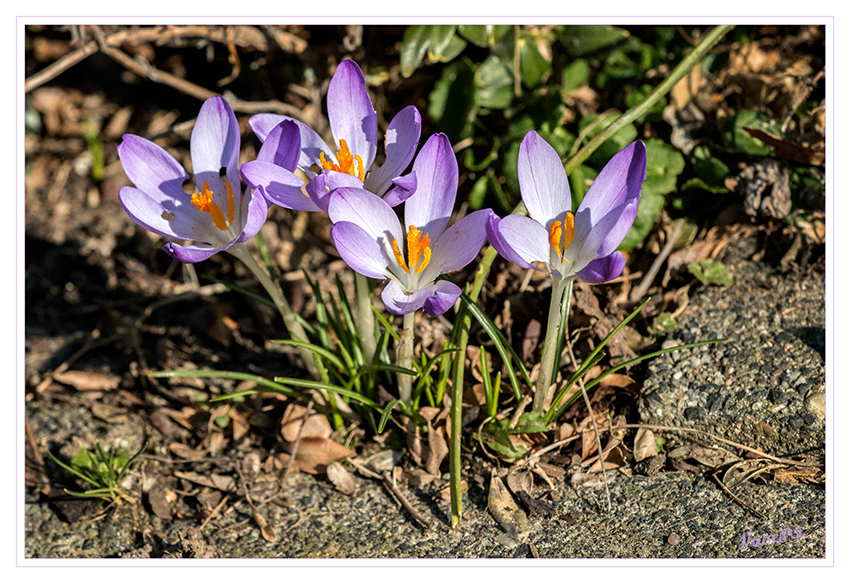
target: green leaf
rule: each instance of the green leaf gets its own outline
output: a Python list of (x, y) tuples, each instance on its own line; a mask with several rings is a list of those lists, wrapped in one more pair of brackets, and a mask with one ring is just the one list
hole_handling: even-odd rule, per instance
[(569, 25), (560, 28), (560, 37), (565, 47), (566, 52), (572, 56), (582, 56), (610, 46), (623, 41), (629, 37), (629, 33), (624, 29), (618, 27), (605, 25)]
[(545, 417), (542, 413), (532, 412), (526, 412), (519, 416), (517, 424), (513, 430), (510, 430), (510, 433), (532, 433), (545, 432), (547, 428)]
[(688, 269), (699, 281), (705, 285), (717, 285), (727, 287), (732, 285), (733, 279), (731, 275), (723, 264), (714, 261), (710, 259), (704, 259), (699, 264), (695, 263), (689, 263)]
[[(625, 97), (626, 104), (629, 109), (634, 108), (647, 98), (655, 88), (648, 84), (644, 84), (628, 92)], [(661, 121), (663, 111), (667, 104), (667, 97), (663, 97), (655, 102), (649, 110), (641, 116), (636, 119), (636, 123), (654, 122)]]
[(526, 87), (531, 89), (536, 87), (546, 78), (552, 73), (552, 64), (540, 52), (534, 38), (529, 36), (520, 37), (519, 43), (520, 63), (520, 73), (522, 82)]
[(440, 79), (435, 83), (434, 88), (429, 96), (428, 114), (437, 124), (438, 129), (446, 134), (453, 143), (472, 134), (472, 124), (476, 111), (475, 69), (473, 63), (467, 56), (457, 61), (452, 63), (444, 68)]
[(670, 312), (660, 312), (654, 319), (649, 331), (653, 335), (665, 335), (677, 329), (677, 322)]
[[(428, 48), (428, 55), (431, 60), (435, 62), (449, 62), (462, 52), (467, 45), (467, 42), (454, 33), (455, 26), (435, 26), (431, 36), (430, 42)], [(441, 36), (440, 38), (435, 29), (451, 29), (451, 35), (448, 36), (447, 43)], [(444, 30), (441, 34), (445, 34)], [(437, 34), (437, 38), (435, 38), (435, 34)]]
[(563, 69), (561, 89), (562, 93), (568, 94), (575, 90), (588, 84), (590, 77), (590, 67), (586, 59), (575, 59)]
[[(598, 147), (588, 159), (587, 163), (592, 166), (601, 169), (611, 158), (637, 138), (637, 130), (633, 124), (626, 124)], [(579, 124), (580, 133), (594, 123), (594, 127), (587, 132), (585, 139), (591, 139), (600, 133), (617, 119), (617, 115), (608, 115), (599, 120), (599, 114), (592, 114), (584, 117)]]
[(71, 466), (80, 469), (92, 469), (93, 465), (93, 462), (89, 453), (86, 449), (81, 449), (74, 455), (70, 462)]
[(214, 421), (217, 426), (223, 429), (227, 427), (230, 421), (229, 415), (223, 415), (216, 417)]
[(721, 188), (726, 192), (725, 179), (730, 175), (730, 169), (724, 162), (713, 156), (710, 148), (705, 145), (699, 145), (694, 148), (691, 157), (691, 161), (696, 175), (700, 178), (708, 185)]
[(402, 47), (400, 56), (401, 72), (404, 77), (409, 77), (419, 65), (424, 57), (429, 44), (431, 31), (429, 26), (423, 25), (411, 25), (405, 31), (402, 42)]
[(781, 135), (781, 129), (778, 123), (766, 114), (752, 110), (741, 110), (726, 122), (721, 133), (722, 141), (726, 147), (748, 154), (762, 156), (771, 154), (772, 150), (765, 145), (762, 141), (749, 135), (743, 128), (749, 127), (763, 130), (776, 135)]
[(572, 200), (572, 208), (577, 209), (587, 192), (590, 186), (597, 176), (599, 172), (585, 165), (579, 165), (569, 176), (569, 181)]
[(481, 65), (475, 74), (476, 94), (476, 101), (479, 106), (491, 109), (503, 109), (509, 106), (514, 97), (513, 88), (513, 77), (508, 66), (495, 55), (490, 55)]
[(460, 25), (457, 32), (464, 38), (477, 46), (484, 48), (493, 46), (510, 29), (510, 25)]

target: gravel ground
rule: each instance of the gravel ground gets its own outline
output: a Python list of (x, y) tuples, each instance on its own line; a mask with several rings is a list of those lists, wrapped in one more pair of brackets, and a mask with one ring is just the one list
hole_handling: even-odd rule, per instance
[[(690, 557), (694, 558), (825, 557), (825, 490), (823, 484), (746, 481), (735, 489), (736, 502), (706, 474), (698, 475), (685, 471), (662, 471), (649, 477), (623, 472), (609, 472), (612, 508), (608, 513), (604, 486), (569, 473), (555, 482), (555, 490), (538, 489), (535, 495), (548, 505), (540, 515), (531, 515), (527, 534), (508, 535), (487, 510), (487, 470), (483, 461), (470, 457), (469, 490), (464, 499), (465, 516), (460, 529), (448, 531), (449, 506), (436, 494), (442, 483), (402, 488), (410, 503), (432, 524), (429, 529), (418, 524), (378, 481), (355, 475), (356, 493), (341, 495), (328, 480), (302, 474), (290, 477), (276, 503), (258, 506), (257, 513), (274, 529), (277, 540), (271, 543), (262, 536), (253, 511), (243, 496), (234, 496), (221, 515), (200, 528), (202, 520), (163, 520), (141, 505), (124, 505), (105, 519), (64, 522), (55, 511), (73, 512), (73, 508), (31, 496), (26, 508), (26, 557), (40, 557), (431, 557)], [(692, 341), (709, 337), (730, 336), (728, 343), (658, 359), (650, 365), (640, 408), (643, 421), (698, 428), (780, 455), (807, 454), (824, 455), (824, 421), (812, 402), (824, 389), (824, 276), (821, 268), (800, 277), (785, 276), (758, 262), (743, 259), (753, 248), (746, 243), (733, 247), (724, 259), (737, 281), (730, 289), (706, 288), (697, 292), (671, 340)], [(41, 448), (72, 455), (75, 445), (96, 437), (107, 445), (133, 446), (142, 438), (141, 422), (132, 415), (106, 425), (87, 408), (54, 404), (27, 405), (34, 434)], [(779, 543), (741, 547), (745, 533), (748, 538), (772, 535)], [(156, 461), (142, 463), (142, 480), (156, 470)], [(233, 463), (240, 460), (240, 451), (227, 452)], [(675, 438), (669, 438), (668, 448), (678, 444)]]

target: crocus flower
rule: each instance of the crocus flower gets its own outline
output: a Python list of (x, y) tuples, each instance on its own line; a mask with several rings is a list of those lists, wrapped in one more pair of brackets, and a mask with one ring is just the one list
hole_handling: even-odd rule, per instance
[(190, 149), (195, 178), (195, 194), (187, 194), (181, 186), (190, 176), (178, 162), (162, 148), (149, 140), (133, 135), (124, 135), (118, 151), (124, 170), (135, 187), (121, 187), (119, 200), (130, 217), (143, 228), (166, 237), (196, 242), (183, 246), (170, 242), (162, 248), (173, 258), (186, 263), (195, 263), (250, 239), (259, 231), (266, 219), (267, 205), (262, 197), (242, 192), (238, 168), (240, 134), (236, 117), (227, 102), (222, 97), (212, 97), (203, 103), (191, 136)]
[(417, 177), (416, 191), (405, 201), (404, 214), (405, 222), (404, 231), (395, 212), (387, 202), (361, 188), (342, 187), (330, 195), (329, 215), (334, 224), (330, 233), (340, 256), (356, 271), (370, 278), (391, 280), (381, 293), (388, 312), (405, 315), (421, 308), (433, 316), (441, 315), (452, 306), (461, 293), (459, 286), (445, 280), (436, 280), (439, 276), (462, 268), (475, 258), (486, 240), (486, 225), (493, 213), (488, 209), (474, 212), (447, 228), (456, 196), (458, 181), (458, 166), (448, 138), (439, 133), (428, 140), (414, 162), (413, 171)]
[(634, 142), (614, 156), (603, 169), (589, 189), (574, 215), (571, 211), (571, 196), (565, 171), (557, 152), (535, 132), (531, 130), (524, 139), (519, 151), (518, 174), (522, 198), (529, 216), (511, 215), (501, 220), (494, 216), (488, 224), (488, 234), (491, 245), (505, 258), (528, 269), (532, 262), (542, 262), (555, 280), (564, 282), (576, 276), (590, 283), (601, 283), (615, 278), (621, 273), (626, 259), (617, 249), (633, 224), (637, 211), (641, 188), (646, 176), (646, 151), (642, 141)]
[[(394, 207), (411, 194), (416, 184), (412, 176), (400, 176), (413, 158), (420, 137), (421, 117), (415, 106), (409, 106), (399, 112), (391, 121), (384, 137), (386, 159), (383, 165), (373, 168), (378, 142), (377, 117), (365, 87), (365, 77), (354, 61), (342, 61), (334, 74), (328, 89), (328, 116), (335, 144), (333, 148), (329, 147), (317, 133), (304, 123), (282, 115), (262, 114), (253, 116), (248, 122), (266, 149), (283, 148), (284, 154), (277, 157), (291, 163), (286, 166), (274, 160), (271, 152), (265, 155), (265, 159), (247, 163), (242, 168), (243, 177), (249, 185), (262, 191), (272, 202), (288, 208), (327, 211), (329, 192), (338, 187), (361, 187), (378, 196), (385, 196)], [(289, 158), (294, 128), (281, 128), (281, 122), (294, 122), (299, 134), (300, 153), (293, 165)], [(297, 166), (310, 180), (306, 187), (307, 197), (302, 190), (303, 181), (292, 173)], [(266, 148), (266, 142), (272, 139), (272, 148)], [(397, 187), (387, 195), (395, 180)]]

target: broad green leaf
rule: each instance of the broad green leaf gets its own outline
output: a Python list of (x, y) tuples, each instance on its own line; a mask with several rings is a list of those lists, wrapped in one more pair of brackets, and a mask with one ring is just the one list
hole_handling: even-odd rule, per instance
[(677, 322), (670, 312), (660, 312), (654, 319), (652, 325), (649, 329), (650, 334), (655, 335), (664, 335), (677, 329)]
[(409, 77), (419, 65), (424, 58), (430, 39), (431, 27), (424, 25), (411, 25), (405, 31), (402, 42), (402, 47), (400, 56), (401, 72), (404, 77)]
[(592, 183), (598, 174), (596, 170), (585, 165), (580, 165), (568, 176), (572, 200), (572, 210), (577, 210)]
[(494, 55), (490, 55), (481, 65), (475, 74), (476, 94), (476, 101), (479, 106), (491, 109), (503, 109), (509, 106), (513, 98), (513, 77), (507, 65)]
[(521, 37), (519, 41), (520, 63), (521, 80), (527, 88), (532, 89), (536, 87), (552, 73), (552, 65), (540, 52), (533, 37)]
[(572, 56), (582, 56), (610, 46), (625, 40), (630, 35), (627, 31), (618, 27), (606, 25), (569, 25), (560, 28), (560, 37), (568, 54)]
[(731, 275), (722, 263), (716, 262), (710, 259), (705, 259), (698, 263), (689, 263), (688, 269), (702, 284), (707, 285), (712, 284), (727, 287), (732, 285), (733, 279)]
[(438, 129), (446, 134), (452, 143), (456, 142), (472, 133), (472, 123), (476, 109), (475, 96), (475, 70), (472, 62), (469, 58), (465, 57), (445, 67), (441, 76), (430, 93), (428, 111), (429, 116), (437, 122)]
[[(599, 146), (587, 160), (588, 165), (601, 169), (611, 158), (637, 138), (637, 131), (633, 124), (627, 124)], [(599, 114), (592, 114), (584, 117), (579, 124), (580, 133), (593, 123), (594, 128), (587, 133), (586, 140), (591, 139), (614, 122), (619, 117), (611, 114), (599, 120)]]
[[(663, 97), (655, 102), (651, 108), (644, 114), (636, 119), (636, 123), (656, 122), (661, 120), (663, 111), (667, 104), (667, 97)], [(643, 101), (655, 88), (647, 84), (644, 84), (639, 87), (632, 90), (625, 95), (626, 106), (630, 109), (635, 107)]]
[(777, 135), (781, 135), (781, 129), (778, 123), (766, 114), (752, 110), (741, 110), (726, 122), (721, 133), (721, 137), (726, 147), (748, 154), (762, 156), (771, 154), (772, 150), (765, 145), (762, 141), (749, 135), (743, 128), (750, 127), (763, 130)]
[(449, 45), (452, 39), (455, 35), (456, 25), (432, 25), (426, 27), (428, 30), (428, 38), (427, 49), (429, 53), (438, 56), (442, 55)]
[(460, 25), (457, 32), (464, 38), (477, 46), (485, 48), (493, 45), (510, 29), (510, 25)]
[(87, 469), (91, 469), (93, 466), (93, 462), (89, 453), (86, 449), (81, 449), (75, 454), (71, 460), (71, 466), (76, 468)]
[(691, 161), (696, 175), (704, 181), (706, 185), (717, 188), (722, 188), (721, 193), (727, 190), (724, 180), (730, 175), (730, 168), (723, 162), (713, 156), (709, 147), (705, 145), (699, 145), (694, 148), (691, 157)]
[(467, 45), (467, 42), (459, 36), (455, 35), (451, 37), (451, 38), (449, 43), (437, 54), (432, 52), (429, 47), (428, 54), (430, 59), (435, 62), (449, 62), (461, 53)]
[(564, 94), (568, 94), (575, 90), (588, 84), (590, 77), (590, 67), (588, 63), (585, 59), (576, 59), (563, 68), (562, 77), (561, 90)]

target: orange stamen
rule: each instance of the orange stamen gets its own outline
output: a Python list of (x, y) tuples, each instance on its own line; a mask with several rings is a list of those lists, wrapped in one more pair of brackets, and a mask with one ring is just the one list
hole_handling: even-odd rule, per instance
[(232, 225), (234, 222), (235, 205), (234, 201), (234, 197), (232, 189), (229, 183), (225, 181), (225, 186), (227, 190), (228, 200), (228, 222)]
[(340, 139), (340, 148), (336, 155), (337, 156), (338, 164), (333, 163), (325, 158), (324, 153), (320, 153), (320, 161), (321, 165), (324, 170), (331, 170), (345, 173), (356, 177), (363, 181), (365, 174), (364, 164), (361, 157), (356, 155), (352, 155), (344, 139)]
[[(218, 206), (212, 199), (212, 194), (208, 182), (204, 182), (202, 186), (202, 192), (193, 194), (191, 200), (191, 204), (201, 212), (209, 212), (216, 227), (223, 231), (227, 230), (228, 226), (221, 210)], [(228, 185), (229, 197), (229, 213), (232, 218), (232, 192)]]
[(559, 257), (563, 258), (564, 253), (566, 252), (574, 238), (575, 234), (574, 227), (574, 214), (567, 212), (563, 223), (560, 221), (556, 221), (550, 226), (549, 233), (549, 241), (551, 246), (556, 252)]
[[(408, 254), (410, 268), (414, 269), (414, 273), (419, 274), (426, 268), (430, 261), (431, 255), (430, 238), (427, 233), (422, 238), (422, 232), (411, 224), (408, 230), (407, 238)], [(411, 273), (398, 246), (398, 242), (395, 238), (392, 242), (393, 252), (398, 263), (406, 273)]]

